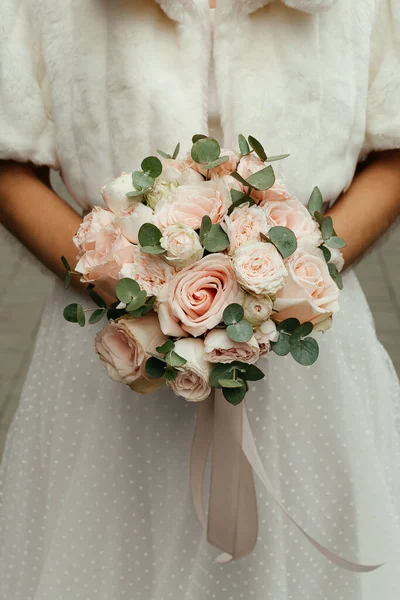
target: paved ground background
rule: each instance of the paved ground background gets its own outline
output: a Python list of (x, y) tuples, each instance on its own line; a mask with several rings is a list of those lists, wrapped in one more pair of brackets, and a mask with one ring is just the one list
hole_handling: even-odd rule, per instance
[[(37, 262), (32, 260), (22, 246), (11, 240), (9, 234), (0, 228), (0, 415), (0, 456), (3, 447), (6, 433), (14, 414), (30, 358), (44, 302), (51, 285), (51, 278)], [(390, 354), (397, 370), (400, 375), (400, 229), (396, 228), (355, 268), (360, 279), (374, 315), (379, 338)]]

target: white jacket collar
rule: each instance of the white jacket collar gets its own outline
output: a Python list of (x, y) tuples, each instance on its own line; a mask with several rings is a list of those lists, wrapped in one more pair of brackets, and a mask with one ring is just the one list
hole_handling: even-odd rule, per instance
[[(228, 9), (233, 10), (238, 13), (250, 14), (272, 2), (281, 1), (288, 7), (301, 11), (309, 13), (315, 13), (330, 9), (338, 0), (216, 0), (222, 5), (225, 11)], [(184, 15), (192, 14), (200, 16), (208, 6), (208, 0), (155, 0), (170, 18), (177, 21), (181, 21)]]

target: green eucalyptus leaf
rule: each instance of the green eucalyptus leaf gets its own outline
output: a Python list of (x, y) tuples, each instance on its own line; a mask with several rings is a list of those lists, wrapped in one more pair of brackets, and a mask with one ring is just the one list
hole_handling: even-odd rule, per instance
[(151, 356), (146, 362), (145, 371), (148, 376), (153, 379), (158, 379), (164, 376), (167, 368), (165, 362), (158, 358)]
[(185, 365), (187, 362), (187, 360), (180, 356), (173, 350), (172, 350), (167, 353), (165, 359), (166, 357), (167, 364), (172, 367), (179, 367)]
[(231, 173), (231, 176), (242, 184), (243, 186), (248, 187), (252, 187), (250, 183), (245, 179), (236, 171), (235, 171)]
[(178, 374), (178, 370), (174, 368), (170, 367), (167, 367), (166, 371), (165, 369), (165, 377), (167, 381), (174, 381), (176, 378)]
[(77, 323), (78, 322), (77, 315), (77, 308), (78, 304), (76, 303), (72, 303), (65, 307), (63, 313), (64, 318), (69, 322), (73, 323)]
[(142, 306), (134, 310), (129, 311), (129, 313), (128, 313), (130, 317), (137, 318), (142, 317), (144, 314), (144, 306)]
[(202, 134), (195, 134), (192, 138), (192, 142), (193, 144), (199, 140), (202, 139), (206, 139), (207, 137), (206, 135)]
[(248, 177), (247, 181), (250, 185), (258, 190), (263, 191), (267, 190), (272, 187), (275, 181), (275, 175), (272, 167), (270, 165), (258, 171), (249, 177)]
[(142, 307), (146, 301), (147, 295), (146, 291), (142, 290), (127, 304), (127, 305), (125, 310), (129, 313), (133, 312), (138, 309)]
[(212, 169), (217, 167), (225, 163), (229, 160), (229, 157), (225, 156), (221, 156), (215, 160), (205, 165), (204, 164), (204, 169)]
[(325, 216), (322, 212), (316, 211), (315, 210), (313, 217), (314, 215), (314, 218), (318, 223), (321, 228), (323, 222), (325, 218)]
[(160, 354), (165, 354), (171, 351), (175, 346), (174, 340), (168, 339), (165, 343), (160, 346), (156, 347), (156, 351)]
[(231, 215), (234, 210), (243, 204), (247, 203), (249, 207), (254, 205), (256, 204), (254, 200), (249, 196), (248, 195), (233, 189), (231, 191), (231, 197), (233, 201), (228, 210), (228, 216)]
[(164, 254), (166, 252), (164, 248), (160, 245), (157, 245), (153, 246), (142, 246), (141, 249), (142, 252), (147, 254), (158, 255)]
[(242, 388), (243, 386), (243, 382), (241, 379), (237, 380), (229, 379), (220, 379), (219, 382), (222, 388)]
[(89, 295), (95, 304), (101, 308), (106, 308), (107, 305), (105, 301), (98, 293), (93, 290), (89, 290)]
[(239, 150), (242, 155), (246, 155), (250, 153), (250, 147), (245, 137), (241, 134), (239, 134), (238, 138)]
[(220, 146), (217, 140), (213, 138), (208, 137), (199, 139), (193, 144), (191, 151), (191, 156), (194, 161), (199, 164), (207, 164), (219, 158), (220, 154)]
[(227, 234), (219, 224), (212, 224), (212, 225), (208, 233), (204, 236), (202, 244), (207, 251), (213, 253), (217, 252), (221, 252), (229, 247), (230, 242)]
[(250, 381), (256, 381), (264, 379), (265, 375), (256, 365), (244, 363), (237, 361), (230, 364), (241, 373), (242, 379)]
[(300, 321), (296, 318), (289, 318), (277, 324), (277, 329), (279, 332), (283, 332), (291, 334), (292, 333), (299, 327), (300, 327)]
[(309, 335), (313, 330), (313, 324), (310, 322), (306, 322), (301, 325), (294, 331), (290, 337), (290, 344), (292, 345), (296, 343), (301, 339)]
[(64, 282), (64, 289), (66, 290), (70, 287), (71, 283), (71, 274), (69, 271), (65, 273)]
[(204, 215), (202, 219), (200, 231), (199, 236), (202, 244), (204, 240), (207, 235), (210, 231), (212, 226), (212, 222), (210, 217), (208, 215)]
[(323, 198), (320, 189), (316, 186), (313, 190), (308, 203), (308, 210), (310, 214), (314, 216), (315, 212), (321, 213), (323, 205)]
[(281, 333), (277, 341), (275, 342), (271, 342), (271, 347), (272, 349), (277, 355), (282, 356), (286, 356), (290, 351), (290, 336), (284, 333)]
[(236, 323), (232, 324), (227, 327), (226, 332), (230, 339), (236, 342), (247, 342), (252, 338), (253, 334), (253, 329), (249, 321), (243, 319)]
[(343, 285), (343, 280), (341, 275), (334, 263), (329, 263), (328, 265), (328, 269), (331, 277), (335, 282), (339, 289), (342, 290), (344, 286)]
[(180, 143), (178, 142), (174, 150), (172, 157), (174, 160), (177, 159), (178, 155), (179, 155), (180, 147)]
[(144, 173), (148, 173), (155, 180), (162, 172), (162, 164), (159, 158), (154, 156), (149, 156), (142, 161), (141, 166)]
[(244, 311), (241, 305), (237, 303), (232, 303), (226, 307), (223, 313), (223, 320), (226, 326), (230, 326), (229, 325), (237, 323), (243, 319), (244, 315)]
[(132, 181), (135, 188), (137, 186), (143, 190), (152, 187), (154, 184), (154, 178), (140, 171), (135, 171), (132, 175)]
[(132, 198), (142, 196), (144, 191), (144, 190), (140, 189), (142, 190), (137, 190), (126, 193), (126, 195), (128, 198)]
[(257, 139), (252, 136), (248, 136), (248, 141), (252, 150), (254, 150), (259, 157), (262, 161), (266, 161), (267, 160), (267, 156), (264, 149), (262, 145)]
[(86, 321), (83, 307), (79, 304), (77, 304), (77, 321), (80, 326), (80, 327), (84, 327)]
[(331, 259), (332, 255), (329, 249), (329, 248), (324, 245), (320, 246), (320, 247), (324, 255), (325, 260), (328, 264)]
[(61, 261), (63, 265), (67, 271), (71, 271), (71, 268), (67, 260), (64, 256), (61, 256)]
[(346, 247), (346, 243), (344, 240), (337, 236), (333, 236), (326, 240), (325, 244), (331, 248), (338, 249), (340, 249)]
[(106, 309), (104, 308), (98, 308), (100, 309), (96, 309), (92, 314), (89, 319), (89, 324), (94, 324), (101, 320), (105, 315), (106, 311)]
[(166, 153), (165, 152), (161, 150), (157, 150), (157, 153), (161, 156), (166, 159), (170, 159), (173, 157), (170, 154)]
[(160, 246), (160, 241), (162, 237), (162, 233), (154, 224), (150, 223), (144, 223), (140, 228), (138, 233), (138, 237), (139, 243), (142, 247), (153, 246)]
[(296, 250), (297, 248), (297, 240), (295, 234), (289, 229), (285, 227), (279, 226), (275, 226), (270, 229), (268, 233), (270, 239), (279, 251), (283, 257), (285, 259), (292, 255)]
[(324, 221), (322, 222), (321, 229), (322, 236), (324, 240), (325, 241), (329, 239), (334, 233), (334, 230), (332, 218), (328, 216), (328, 217), (324, 218)]
[(290, 350), (292, 357), (300, 364), (304, 366), (309, 366), (315, 363), (318, 358), (319, 354), (319, 347), (317, 341), (310, 337), (300, 340), (296, 343), (291, 345)]
[(153, 296), (148, 297), (144, 306), (142, 309), (143, 311), (143, 315), (145, 315), (150, 312), (153, 308), (156, 300), (156, 296), (153, 295)]
[(267, 157), (266, 162), (273, 162), (277, 161), (282, 160), (290, 156), (290, 154), (280, 154), (282, 155), (277, 155), (269, 157), (269, 156)]
[(220, 364), (216, 364), (210, 374), (209, 381), (210, 385), (215, 388), (220, 388), (222, 387), (219, 382), (220, 379), (232, 379), (231, 374), (234, 368), (234, 363), (228, 364), (218, 363)]
[(116, 294), (118, 299), (122, 302), (127, 304), (135, 297), (141, 292), (140, 287), (138, 283), (134, 280), (130, 278), (124, 278), (118, 281), (116, 288)]
[(240, 404), (243, 400), (247, 392), (246, 386), (244, 384), (239, 388), (229, 388), (223, 387), (223, 394), (226, 400), (231, 404), (235, 406)]

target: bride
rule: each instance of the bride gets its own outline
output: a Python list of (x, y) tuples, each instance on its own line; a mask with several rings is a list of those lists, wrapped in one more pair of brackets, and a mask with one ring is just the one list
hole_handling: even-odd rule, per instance
[(189, 493), (189, 456), (197, 408), (164, 390), (142, 398), (108, 378), (98, 362), (92, 346), (97, 326), (81, 329), (62, 321), (62, 306), (77, 300), (91, 306), (82, 289), (66, 292), (59, 282), (47, 303), (20, 405), (9, 434), (0, 475), (0, 600), (292, 600), (396, 600), (400, 583), (400, 455), (399, 450), (400, 388), (389, 357), (377, 340), (371, 314), (351, 266), (385, 231), (400, 213), (400, 45), (400, 6), (395, 0), (218, 0), (215, 10), (204, 0), (64, 0), (2, 0), (0, 47), (0, 210), (2, 222), (50, 269), (61, 275), (61, 254), (74, 264), (76, 251), (71, 240), (82, 219), (48, 187), (48, 167), (60, 170), (67, 189), (85, 211), (101, 201), (98, 190), (112, 177), (137, 168), (139, 158), (177, 144), (187, 150), (192, 133), (210, 132), (228, 147), (236, 147), (238, 133), (257, 135), (270, 153), (292, 153), (277, 169), (293, 193), (306, 203), (314, 184), (322, 189), (339, 236), (346, 238), (344, 289), (333, 329), (321, 337), (321, 358), (307, 370), (288, 359), (270, 356), (263, 366), (267, 377), (252, 388), (247, 401), (251, 424), (264, 466), (286, 504), (304, 528), (335, 553), (365, 564), (385, 564), (372, 573), (360, 575), (341, 570), (317, 552), (259, 486), (259, 540), (253, 553), (245, 559), (221, 566), (196, 520)]

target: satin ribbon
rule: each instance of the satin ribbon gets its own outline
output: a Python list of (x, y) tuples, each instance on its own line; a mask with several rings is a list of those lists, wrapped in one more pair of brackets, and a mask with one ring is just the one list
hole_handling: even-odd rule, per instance
[[(199, 521), (207, 532), (208, 542), (223, 552), (216, 561), (222, 563), (241, 558), (250, 554), (256, 544), (258, 531), (258, 515), (253, 473), (257, 475), (269, 494), (293, 524), (321, 554), (336, 565), (351, 572), (366, 573), (377, 569), (383, 565), (365, 565), (350, 561), (331, 551), (319, 542), (302, 527), (297, 522), (282, 502), (264, 468), (255, 443), (248, 418), (245, 402), (235, 407), (226, 401), (221, 391), (217, 389), (208, 399), (199, 404), (198, 413), (191, 454), (191, 487), (194, 507)], [(206, 465), (212, 445), (211, 473), (207, 521), (203, 503)]]

